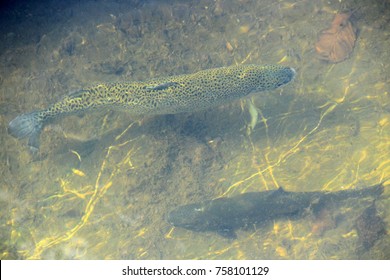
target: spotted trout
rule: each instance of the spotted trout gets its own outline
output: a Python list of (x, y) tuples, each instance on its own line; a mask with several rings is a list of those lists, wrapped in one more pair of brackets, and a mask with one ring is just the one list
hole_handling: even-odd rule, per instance
[(288, 83), (295, 77), (295, 70), (289, 67), (270, 65), (238, 65), (205, 70), (190, 74), (172, 76), (164, 78), (160, 78), (139, 82), (131, 82), (109, 83), (100, 84), (71, 93), (47, 108), (20, 115), (10, 122), (8, 129), (9, 134), (19, 139), (28, 138), (28, 144), (32, 150), (37, 150), (39, 146), (39, 139), (42, 128), (51, 121), (61, 116), (89, 109), (99, 109), (105, 107), (123, 109), (131, 114), (142, 115), (151, 115), (172, 114), (184, 112), (192, 112), (206, 109), (221, 105), (247, 96), (253, 93), (275, 89)]
[(236, 230), (241, 228), (245, 229), (257, 224), (263, 224), (278, 219), (292, 217), (297, 217), (305, 212), (308, 208), (312, 208), (313, 212), (318, 211), (326, 207), (328, 202), (337, 202), (352, 198), (357, 198), (370, 196), (379, 197), (384, 189), (383, 184), (377, 185), (358, 190), (349, 190), (333, 192), (288, 192), (280, 188), (278, 190), (259, 192), (250, 192), (229, 198), (219, 198), (212, 200), (180, 206), (168, 214), (168, 222), (175, 226), (198, 232), (203, 232), (210, 231), (215, 232), (226, 238), (236, 238)]

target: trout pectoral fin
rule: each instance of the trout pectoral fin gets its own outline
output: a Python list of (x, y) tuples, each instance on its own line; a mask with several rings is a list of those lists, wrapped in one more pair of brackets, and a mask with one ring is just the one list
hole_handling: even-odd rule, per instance
[(40, 144), (40, 130), (36, 130), (30, 135), (28, 141), (28, 145), (30, 149), (30, 152), (34, 154), (38, 152)]

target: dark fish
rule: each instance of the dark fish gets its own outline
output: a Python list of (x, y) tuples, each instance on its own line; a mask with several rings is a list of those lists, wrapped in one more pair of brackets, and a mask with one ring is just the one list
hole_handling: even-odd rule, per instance
[(181, 206), (169, 213), (168, 218), (168, 222), (175, 226), (199, 232), (210, 231), (214, 231), (227, 238), (237, 238), (235, 230), (248, 228), (256, 224), (265, 223), (274, 219), (292, 217), (303, 213), (308, 208), (322, 207), (328, 202), (336, 202), (351, 198), (356, 198), (370, 196), (378, 197), (383, 191), (383, 184), (377, 185), (358, 190), (349, 190), (334, 192), (288, 192), (280, 188), (278, 190), (261, 192), (252, 192), (246, 193), (230, 198), (220, 198)]

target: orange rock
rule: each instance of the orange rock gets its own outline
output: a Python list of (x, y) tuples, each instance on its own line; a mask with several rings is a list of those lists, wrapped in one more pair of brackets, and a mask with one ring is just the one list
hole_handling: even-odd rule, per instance
[(230, 42), (226, 42), (226, 49), (230, 52), (232, 52), (234, 49)]
[(348, 58), (353, 50), (356, 40), (356, 30), (353, 26), (349, 20), (351, 13), (341, 13), (336, 15), (332, 22), (331, 27), (320, 32), (317, 43), (315, 45), (315, 49), (320, 59), (334, 63), (340, 62)]

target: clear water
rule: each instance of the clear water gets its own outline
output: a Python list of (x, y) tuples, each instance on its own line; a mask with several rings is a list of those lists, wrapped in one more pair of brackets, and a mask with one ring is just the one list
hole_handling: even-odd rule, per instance
[[(389, 259), (390, 245), (388, 235), (380, 236), (371, 248), (362, 250), (355, 221), (372, 202), (369, 198), (350, 200), (335, 206), (327, 217), (313, 218), (310, 214), (298, 220), (285, 219), (272, 221), (267, 226), (247, 231), (239, 230), (237, 240), (227, 240), (214, 233), (197, 233), (173, 227), (166, 222), (166, 214), (179, 205), (224, 196), (234, 196), (243, 192), (271, 190), (282, 186), (289, 191), (334, 191), (372, 186), (388, 179), (390, 172), (390, 85), (389, 81), (390, 5), (389, 1), (330, 1), (316, 0), (290, 1), (256, 0), (224, 1), (96, 1), (49, 1), (39, 4), (17, 2), (1, 9), (0, 75), (1, 148), (0, 153), (0, 242), (1, 258), (78, 259), (354, 259), (358, 258)], [(99, 82), (148, 79), (154, 77), (193, 72), (203, 69), (231, 65), (236, 63), (283, 64), (297, 69), (296, 81), (281, 89), (254, 97), (253, 101), (260, 112), (260, 120), (249, 135), (250, 117), (246, 101), (237, 102), (205, 112), (167, 116), (130, 116), (122, 112), (101, 111), (66, 117), (42, 132), (40, 155), (31, 156), (24, 141), (18, 141), (7, 134), (7, 123), (18, 114), (46, 107), (67, 93)], [(338, 64), (324, 63), (317, 58), (314, 47), (319, 31), (329, 27), (336, 11), (354, 10), (353, 23), (358, 29), (358, 39), (350, 58)], [(385, 182), (385, 191), (375, 205), (388, 230), (390, 222), (388, 188)]]

